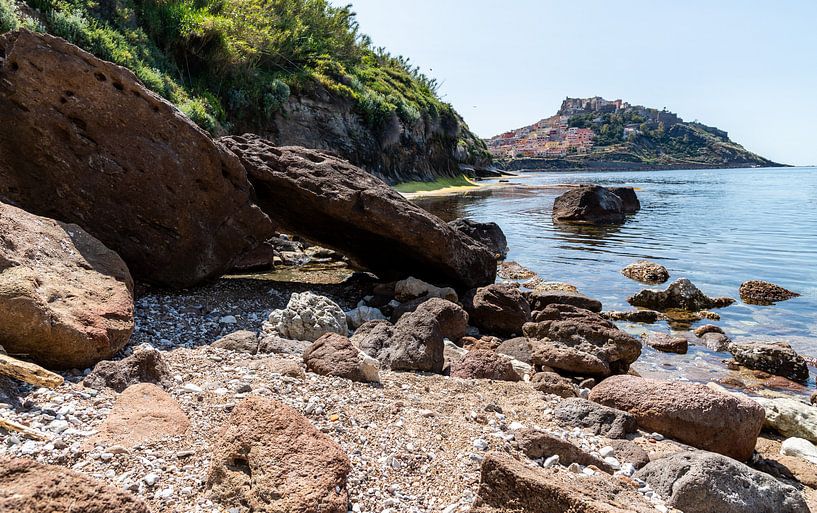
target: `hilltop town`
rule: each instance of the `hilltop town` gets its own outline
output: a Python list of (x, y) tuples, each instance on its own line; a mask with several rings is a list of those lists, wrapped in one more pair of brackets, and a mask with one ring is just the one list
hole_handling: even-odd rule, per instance
[(567, 167), (615, 167), (622, 164), (638, 167), (704, 167), (773, 166), (777, 164), (748, 151), (730, 140), (727, 132), (698, 122), (686, 122), (676, 114), (667, 110), (634, 105), (620, 99), (609, 100), (599, 97), (586, 98), (566, 98), (556, 114), (528, 126), (502, 133), (485, 141), (490, 152), (501, 166), (513, 169)]

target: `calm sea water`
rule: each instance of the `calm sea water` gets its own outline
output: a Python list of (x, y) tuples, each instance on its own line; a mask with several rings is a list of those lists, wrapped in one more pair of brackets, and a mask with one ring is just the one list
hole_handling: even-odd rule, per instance
[[(817, 357), (817, 168), (784, 168), (780, 169), (695, 170), (612, 172), (529, 172), (511, 180), (513, 186), (471, 192), (464, 195), (419, 198), (415, 202), (447, 220), (459, 217), (498, 222), (509, 240), (509, 258), (537, 272), (543, 279), (573, 283), (583, 292), (602, 301), (606, 310), (631, 309), (625, 298), (646, 287), (619, 274), (621, 268), (639, 259), (653, 260), (667, 266), (673, 280), (685, 276), (710, 296), (738, 297), (738, 285), (749, 279), (765, 279), (800, 293), (801, 297), (769, 306), (753, 306), (738, 302), (727, 308), (716, 310), (722, 317), (717, 323), (735, 340), (786, 340), (804, 356)], [(569, 183), (593, 183), (606, 186), (635, 186), (643, 208), (622, 226), (600, 228), (555, 226), (550, 218), (554, 198), (562, 192), (551, 186)], [(730, 374), (721, 361), (730, 356), (693, 346), (687, 355), (666, 355), (647, 348), (635, 367), (642, 374), (697, 381), (715, 380)], [(635, 335), (648, 330), (670, 332), (668, 324), (642, 325), (624, 323), (620, 326)], [(814, 389), (814, 367), (808, 389)]]

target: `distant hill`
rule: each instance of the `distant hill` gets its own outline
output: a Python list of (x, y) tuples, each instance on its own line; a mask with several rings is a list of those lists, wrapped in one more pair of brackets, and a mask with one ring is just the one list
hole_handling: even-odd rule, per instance
[(485, 141), (498, 166), (508, 169), (595, 168), (640, 168), (645, 169), (690, 168), (773, 167), (781, 165), (751, 152), (729, 139), (727, 132), (695, 121), (688, 123), (672, 112), (630, 104), (621, 100), (606, 100), (600, 97), (587, 98), (566, 98), (556, 115), (541, 120), (537, 123), (498, 135)]

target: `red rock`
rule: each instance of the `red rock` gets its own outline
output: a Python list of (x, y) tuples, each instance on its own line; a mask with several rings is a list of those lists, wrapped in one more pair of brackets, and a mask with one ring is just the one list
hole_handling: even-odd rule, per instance
[(591, 390), (590, 399), (595, 402), (632, 413), (642, 429), (658, 432), (700, 449), (716, 452), (744, 462), (751, 457), (759, 433), (763, 425), (765, 414), (763, 408), (754, 401), (714, 391), (703, 385), (660, 381), (625, 375), (607, 378)]
[(320, 337), (308, 347), (304, 353), (303, 358), (308, 370), (321, 375), (341, 377), (354, 381), (365, 382), (379, 382), (378, 369), (378, 362), (355, 347), (347, 337), (333, 333), (327, 333)]
[(149, 509), (140, 499), (129, 493), (64, 467), (43, 464), (29, 459), (0, 456), (0, 511), (20, 513), (65, 513), (69, 512), (94, 513), (150, 513)]
[(42, 365), (54, 368), (86, 368), (105, 358), (110, 358), (126, 344), (133, 329), (133, 282), (125, 264), (119, 256), (79, 227), (36, 216), (17, 208), (0, 203), (0, 343), (8, 353), (26, 355)]
[(686, 354), (688, 350), (688, 340), (682, 336), (674, 336), (661, 333), (650, 333), (646, 338), (646, 343), (655, 349), (662, 352), (682, 354)]
[(578, 389), (571, 381), (561, 376), (554, 372), (537, 372), (530, 381), (533, 388), (541, 392), (558, 396), (563, 398), (578, 397)]
[(251, 397), (238, 404), (211, 445), (212, 449), (211, 465), (208, 473), (207, 484), (213, 499), (229, 507), (240, 504), (254, 511), (298, 513), (346, 513), (349, 499), (346, 482), (351, 466), (348, 458), (337, 444), (318, 430), (304, 417), (293, 409), (277, 401), (260, 397)]
[(485, 349), (475, 349), (467, 352), (467, 354), (461, 359), (452, 364), (451, 369), (451, 376), (466, 379), (488, 379), (504, 381), (520, 381), (518, 374), (514, 370), (513, 366), (508, 358), (493, 351)]

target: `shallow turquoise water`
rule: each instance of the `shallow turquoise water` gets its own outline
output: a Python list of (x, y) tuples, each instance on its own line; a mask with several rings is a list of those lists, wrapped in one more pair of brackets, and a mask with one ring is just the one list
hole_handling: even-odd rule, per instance
[[(459, 216), (497, 222), (505, 232), (511, 249), (508, 257), (537, 272), (543, 279), (573, 283), (583, 292), (602, 301), (606, 310), (630, 308), (625, 299), (645, 286), (621, 276), (618, 270), (637, 259), (650, 259), (668, 267), (673, 280), (685, 276), (710, 296), (738, 296), (738, 285), (749, 279), (764, 279), (801, 293), (801, 297), (771, 306), (747, 305), (741, 302), (717, 311), (722, 317), (717, 323), (735, 340), (786, 340), (803, 355), (817, 358), (817, 168), (782, 168), (768, 169), (643, 171), (623, 172), (543, 172), (524, 174), (511, 180), (516, 186), (473, 192), (466, 195), (419, 198), (416, 203), (448, 220)], [(594, 228), (567, 228), (552, 224), (551, 213), (554, 198), (563, 191), (546, 186), (569, 183), (635, 186), (643, 208), (620, 227)], [(720, 378), (728, 373), (721, 361), (730, 356), (695, 347), (686, 356), (666, 355), (647, 349), (635, 367), (641, 372), (698, 381)], [(651, 325), (621, 325), (635, 334), (648, 330), (671, 331), (667, 324)]]

